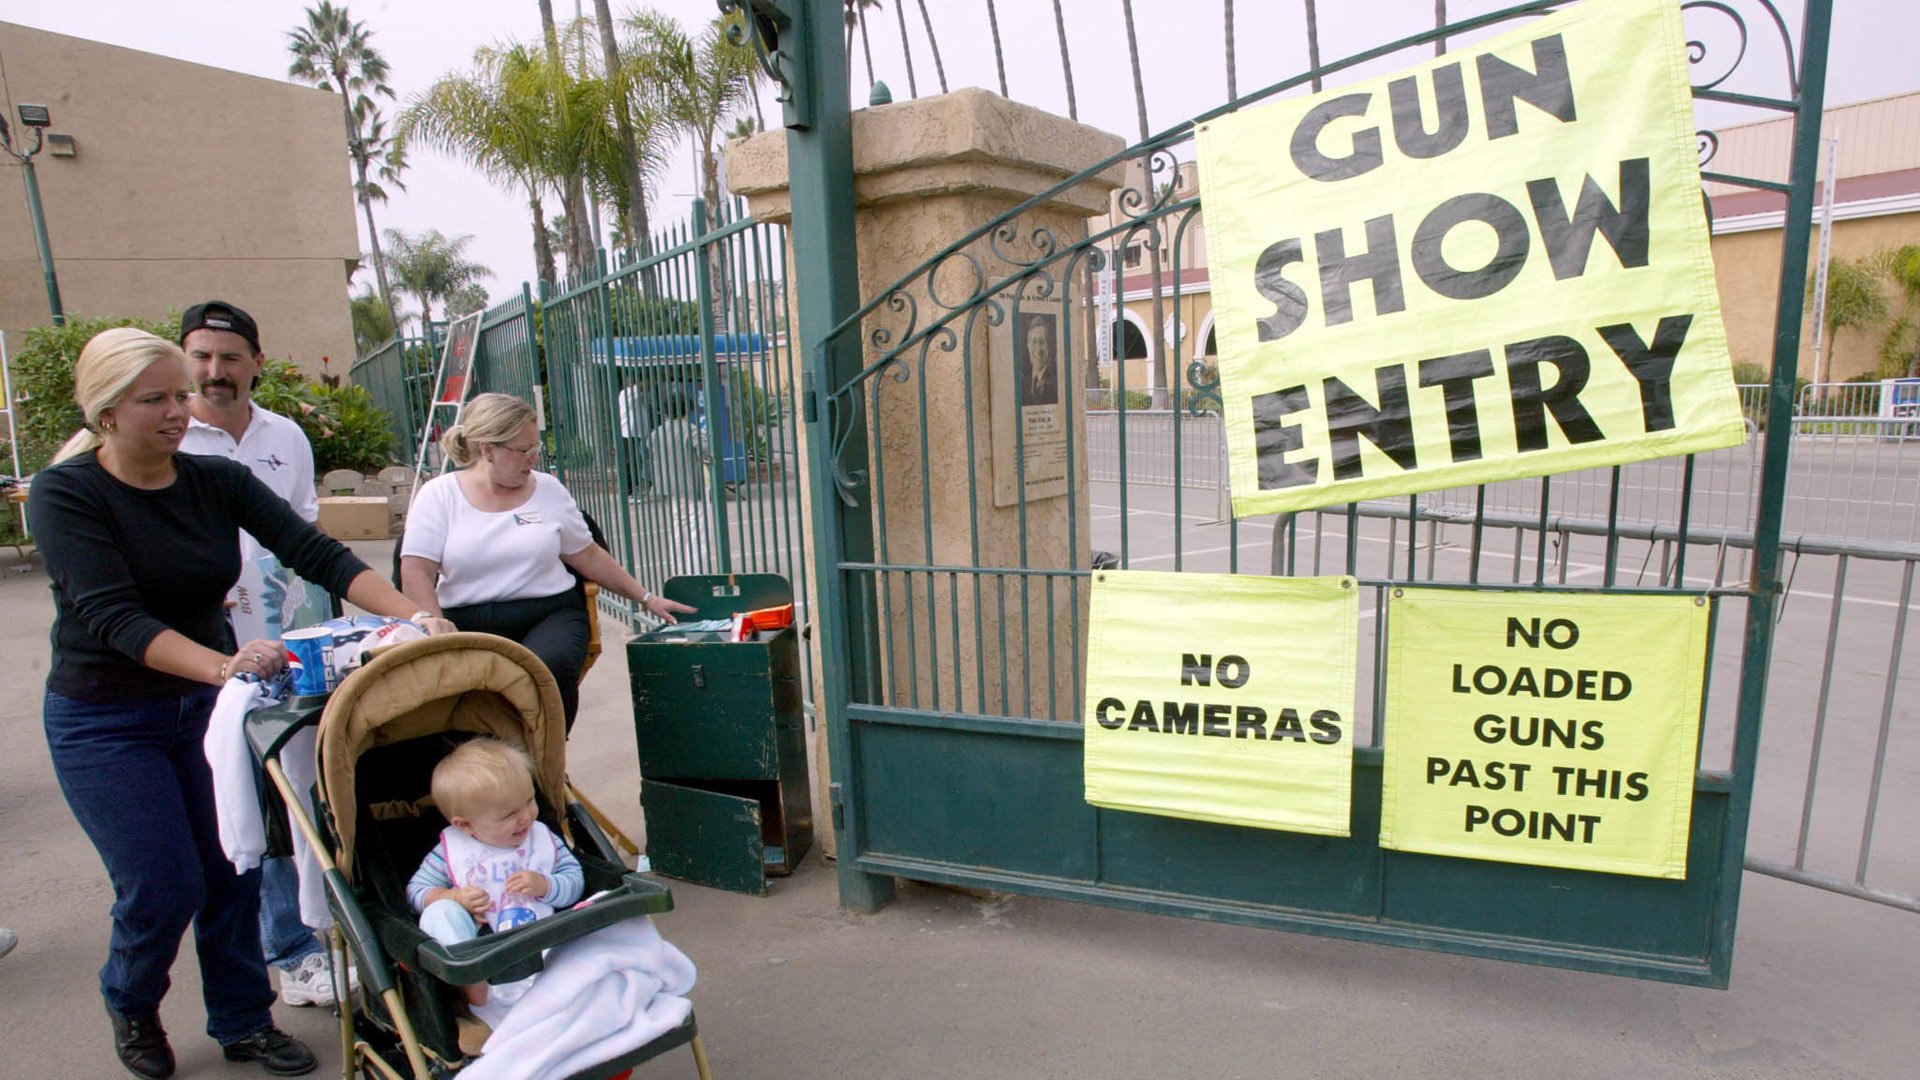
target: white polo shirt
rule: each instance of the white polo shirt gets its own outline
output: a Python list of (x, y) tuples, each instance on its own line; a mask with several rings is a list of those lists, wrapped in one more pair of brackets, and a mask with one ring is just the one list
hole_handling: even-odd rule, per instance
[[(180, 448), (183, 453), (222, 457), (244, 464), (275, 493), (281, 496), (304, 521), (316, 522), (319, 515), (311, 444), (300, 427), (293, 421), (249, 402), (251, 420), (237, 442), (223, 429), (191, 417)], [(244, 559), (265, 552), (251, 536), (241, 532)]]
[(443, 607), (553, 596), (572, 588), (575, 581), (561, 558), (584, 550), (592, 544), (591, 534), (573, 497), (558, 479), (538, 471), (529, 474), (533, 489), (525, 503), (507, 511), (490, 512), (476, 509), (459, 486), (459, 472), (441, 474), (421, 486), (409, 510), (402, 554), (438, 562), (437, 598)]

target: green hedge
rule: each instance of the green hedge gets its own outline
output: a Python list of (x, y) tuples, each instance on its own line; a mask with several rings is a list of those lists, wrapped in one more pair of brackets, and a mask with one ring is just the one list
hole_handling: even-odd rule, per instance
[[(44, 326), (28, 330), (19, 351), (10, 360), (23, 474), (43, 469), (61, 444), (81, 426), (81, 417), (73, 398), (73, 367), (86, 342), (103, 330), (124, 326), (138, 327), (170, 341), (178, 338), (178, 315), (163, 320), (73, 317), (64, 327)], [(375, 405), (366, 389), (352, 386), (331, 387), (306, 381), (294, 364), (269, 360), (255, 395), (261, 406), (296, 420), (314, 447), (316, 476), (338, 467), (373, 472), (389, 463), (393, 418)]]

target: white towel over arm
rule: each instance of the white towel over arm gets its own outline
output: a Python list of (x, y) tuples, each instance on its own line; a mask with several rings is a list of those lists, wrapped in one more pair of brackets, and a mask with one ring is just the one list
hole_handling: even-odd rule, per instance
[(463, 1080), (535, 1080), (567, 1076), (630, 1051), (683, 1023), (693, 1007), (683, 995), (695, 985), (695, 965), (677, 948), (663, 939), (645, 916), (626, 920), (549, 950), (544, 969), (488, 1039), (481, 1057), (461, 1073)]
[(266, 845), (253, 759), (244, 732), (244, 722), (249, 711), (273, 699), (265, 684), (235, 677), (222, 686), (202, 744), (214, 781), (217, 821), (222, 850), (241, 875), (259, 866)]

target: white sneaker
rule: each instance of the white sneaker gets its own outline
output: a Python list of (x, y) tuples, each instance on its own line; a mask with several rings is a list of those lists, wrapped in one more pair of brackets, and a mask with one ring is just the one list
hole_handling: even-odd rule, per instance
[[(331, 1007), (336, 1004), (333, 975), (325, 952), (317, 952), (304, 957), (297, 967), (290, 970), (282, 969), (280, 975), (280, 994), (282, 1002), (291, 1006), (314, 1006)], [(349, 965), (346, 972), (349, 994), (357, 989), (357, 972)]]

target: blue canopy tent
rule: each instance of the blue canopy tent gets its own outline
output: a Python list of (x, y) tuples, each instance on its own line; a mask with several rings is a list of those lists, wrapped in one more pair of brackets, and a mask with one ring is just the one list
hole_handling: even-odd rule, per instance
[(726, 369), (732, 364), (749, 365), (764, 355), (769, 342), (760, 333), (714, 334), (711, 351), (716, 363), (715, 386), (720, 390), (710, 401), (706, 392), (701, 345), (698, 334), (671, 334), (594, 339), (589, 353), (593, 363), (613, 365), (622, 388), (640, 387), (658, 400), (670, 391), (689, 404), (696, 432), (705, 438), (700, 450), (717, 447), (722, 482), (731, 485), (748, 478), (748, 444), (733, 430), (729, 389), (733, 381)]

